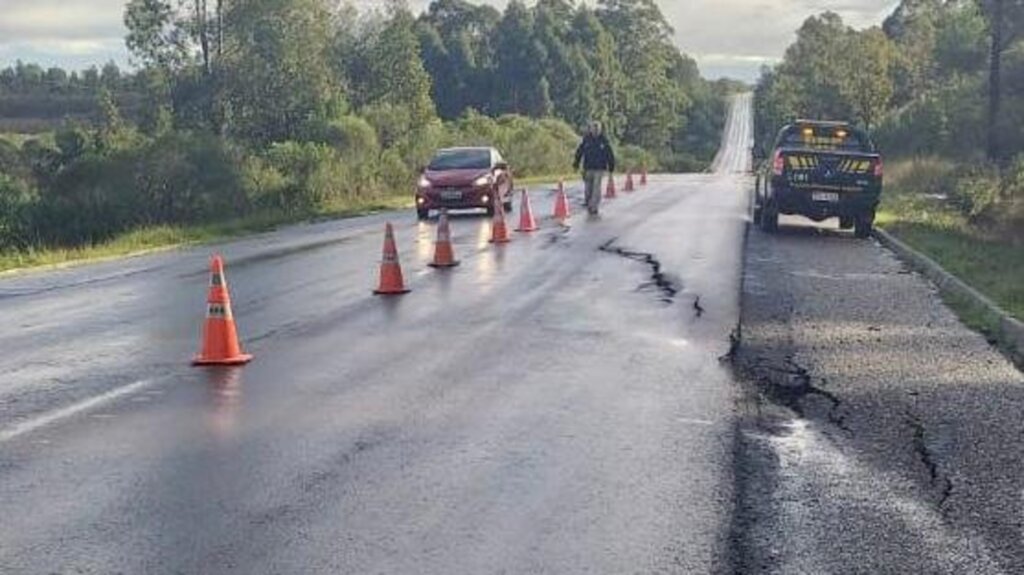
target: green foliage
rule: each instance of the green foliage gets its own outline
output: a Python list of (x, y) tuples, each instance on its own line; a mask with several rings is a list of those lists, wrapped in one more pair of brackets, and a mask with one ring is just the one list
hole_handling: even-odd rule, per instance
[(0, 251), (23, 250), (29, 246), (31, 221), (29, 212), (33, 199), (33, 192), (23, 180), (17, 179), (0, 171)]
[(293, 139), (306, 120), (323, 111), (330, 103), (335, 93), (336, 82), (329, 61), (332, 35), (330, 11), (322, 0), (244, 0), (230, 3), (225, 15), (224, 99), (231, 131), (245, 141), (263, 144)]
[(413, 16), (403, 7), (394, 11), (369, 51), (369, 75), (366, 87), (367, 101), (371, 104), (381, 104), (405, 108), (408, 112), (412, 126), (421, 127), (433, 121), (436, 115), (435, 105), (431, 99), (431, 79), (424, 68)]

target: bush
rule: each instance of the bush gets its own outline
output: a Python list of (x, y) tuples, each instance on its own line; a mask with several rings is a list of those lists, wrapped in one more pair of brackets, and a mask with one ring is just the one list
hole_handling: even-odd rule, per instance
[(25, 249), (31, 245), (30, 236), (30, 209), (33, 199), (33, 192), (25, 182), (0, 172), (0, 250), (20, 250)]
[(639, 171), (646, 167), (649, 170), (656, 169), (657, 162), (654, 156), (642, 148), (636, 146), (624, 145), (617, 150), (617, 167), (620, 172), (625, 172), (629, 170)]
[(331, 199), (342, 194), (346, 175), (344, 166), (333, 149), (327, 145), (310, 142), (295, 142), (291, 141), (272, 145), (266, 153), (266, 159), (273, 168), (284, 177), (284, 184), (275, 196), (266, 198), (271, 203), (262, 207), (279, 210), (292, 214), (312, 211), (327, 204)]
[(975, 223), (983, 220), (991, 221), (994, 210), (999, 202), (1002, 184), (998, 170), (988, 165), (974, 165), (962, 169), (958, 175), (958, 180), (954, 197), (962, 211)]
[(506, 115), (496, 119), (490, 118), (472, 111), (448, 125), (444, 144), (450, 146), (495, 146), (509, 162), (518, 176), (524, 177), (561, 174), (571, 171), (573, 158), (579, 137), (569, 125), (559, 120), (550, 119), (536, 120), (517, 115)]
[(907, 161), (891, 162), (887, 164), (885, 179), (886, 189), (901, 193), (942, 195), (948, 197), (955, 195), (957, 183), (956, 174), (957, 167), (952, 161), (933, 156), (915, 158)]
[(82, 152), (79, 158), (50, 167), (33, 218), (46, 244), (71, 245), (103, 241), (118, 233), (146, 225), (192, 223), (229, 219), (246, 213), (250, 208), (241, 182), (241, 153), (214, 135), (174, 132), (154, 140), (139, 138), (136, 144), (104, 152), (93, 150)]
[(977, 77), (957, 76), (947, 81), (943, 87), (886, 118), (873, 135), (882, 152), (891, 157), (910, 157), (936, 155), (949, 157), (978, 158), (985, 145), (985, 89), (981, 79)]
[(376, 131), (372, 125), (364, 119), (354, 116), (344, 116), (317, 126), (314, 130), (313, 141), (328, 145), (336, 151), (339, 159), (347, 165), (347, 180), (344, 186), (349, 193), (359, 196), (365, 196), (376, 190), (376, 167), (380, 153), (380, 145)]

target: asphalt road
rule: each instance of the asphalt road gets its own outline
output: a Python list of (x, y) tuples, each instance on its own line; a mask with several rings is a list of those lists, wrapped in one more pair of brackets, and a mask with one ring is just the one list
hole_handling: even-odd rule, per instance
[[(714, 174), (652, 177), (650, 185), (607, 204), (599, 221), (577, 215), (567, 229), (544, 217), (543, 230), (498, 248), (488, 244), (490, 223), (478, 216), (454, 218), (453, 234), (461, 267), (445, 272), (428, 268), (436, 227), (404, 211), (292, 228), (211, 248), (181, 250), (102, 264), (0, 277), (0, 573), (693, 573), (726, 566), (733, 497), (732, 464), (736, 390), (730, 370), (720, 362), (738, 318), (742, 240), (746, 223), (751, 113), (749, 96), (737, 99)], [(203, 313), (209, 253), (223, 252), (243, 344), (257, 359), (241, 370), (191, 368)], [(411, 294), (395, 300), (372, 297), (385, 221), (393, 221)], [(550, 215), (553, 191), (534, 189), (534, 209)], [(573, 184), (574, 209), (583, 193)]]
[(736, 359), (745, 389), (737, 437), (737, 512), (734, 531), (736, 571), (747, 573), (983, 574), (1024, 572), (1024, 419), (1024, 376), (979, 335), (962, 325), (942, 303), (932, 286), (873, 241), (855, 241), (850, 233), (813, 226), (796, 218), (785, 218), (778, 236), (751, 230), (746, 254), (742, 320), (743, 344)]

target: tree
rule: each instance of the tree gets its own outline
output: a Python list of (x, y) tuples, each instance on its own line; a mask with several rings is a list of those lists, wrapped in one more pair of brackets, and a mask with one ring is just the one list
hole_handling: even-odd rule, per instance
[[(603, 123), (607, 132), (614, 137), (621, 137), (627, 120), (625, 113), (625, 80), (621, 64), (617, 56), (615, 40), (591, 9), (581, 5), (573, 19), (570, 37), (586, 60), (593, 89), (593, 106), (590, 113), (575, 125), (582, 128), (588, 120), (597, 120)], [(577, 87), (577, 98), (586, 97), (580, 94), (581, 90), (585, 92), (587, 88)], [(586, 77), (587, 71), (580, 72)]]
[(1006, 159), (1002, 149), (999, 124), (1002, 112), (1002, 66), (1003, 56), (1017, 38), (1024, 23), (1024, 0), (981, 0), (981, 6), (988, 20), (990, 41), (989, 58), (989, 77), (987, 127), (988, 142), (987, 147), (987, 157), (993, 161), (1000, 161)]
[(332, 37), (331, 14), (323, 0), (237, 0), (229, 4), (224, 14), (223, 88), (229, 131), (247, 142), (264, 144), (290, 139), (301, 133), (306, 122), (330, 104), (339, 91), (329, 63)]
[(130, 0), (125, 9), (124, 22), (128, 32), (125, 41), (130, 54), (142, 64), (148, 66), (158, 66), (166, 68), (178, 67), (187, 55), (180, 29), (177, 24), (176, 13), (170, 2), (163, 0)]
[(614, 38), (619, 61), (623, 70), (628, 70), (631, 85), (618, 102), (626, 122), (622, 135), (625, 142), (653, 149), (665, 149), (686, 111), (689, 101), (682, 86), (672, 80), (670, 74), (679, 52), (671, 42), (673, 31), (654, 0), (599, 0), (598, 17)]
[(436, 118), (436, 109), (431, 98), (431, 79), (424, 66), (413, 16), (403, 5), (392, 7), (391, 17), (370, 50), (369, 72), (367, 98), (369, 103), (402, 106), (409, 109), (414, 126), (424, 126)]
[(511, 0), (497, 29), (498, 39), (495, 46), (497, 92), (493, 95), (498, 104), (498, 111), (522, 114), (538, 117), (543, 115), (551, 100), (548, 94), (546, 103), (541, 84), (547, 60), (547, 54), (542, 44), (535, 39), (533, 15), (521, 0)]
[(841, 95), (849, 104), (855, 117), (868, 129), (874, 128), (888, 110), (895, 91), (892, 73), (892, 66), (895, 59), (892, 43), (880, 28), (875, 28), (850, 36), (847, 48), (844, 52), (845, 60), (839, 64), (841, 81)]

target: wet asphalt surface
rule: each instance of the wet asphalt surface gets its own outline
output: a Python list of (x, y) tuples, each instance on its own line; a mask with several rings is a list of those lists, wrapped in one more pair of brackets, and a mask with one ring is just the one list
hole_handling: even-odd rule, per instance
[(745, 390), (737, 435), (737, 510), (733, 533), (735, 571), (747, 573), (1023, 573), (1024, 565), (1024, 376), (982, 338), (959, 323), (925, 280), (910, 271), (874, 241), (860, 241), (834, 229), (821, 230), (795, 218), (783, 218), (786, 225), (776, 237), (751, 229), (745, 259), (741, 346), (736, 363)]
[[(531, 190), (544, 229), (500, 247), (489, 245), (490, 221), (478, 216), (454, 217), (453, 234), (460, 267), (446, 272), (430, 269), (436, 222), (417, 222), (409, 211), (298, 227), (226, 244), (0, 279), (0, 573), (693, 573), (726, 568), (732, 511), (736, 387), (729, 367), (721, 362), (738, 319), (742, 241), (747, 215), (750, 100), (738, 100), (714, 175), (652, 176), (650, 185), (606, 204), (601, 220), (576, 215), (567, 229), (550, 220), (553, 190)], [(257, 358), (241, 370), (190, 368), (203, 316), (209, 253), (223, 253), (243, 346)], [(410, 294), (396, 300), (372, 297), (385, 221), (393, 221)], [(576, 183), (569, 188), (578, 215), (582, 193)]]

